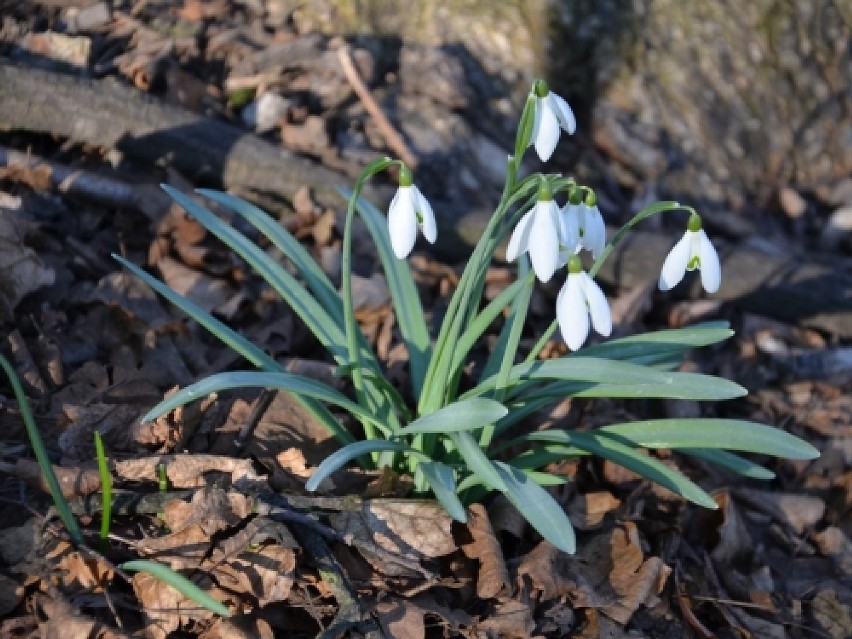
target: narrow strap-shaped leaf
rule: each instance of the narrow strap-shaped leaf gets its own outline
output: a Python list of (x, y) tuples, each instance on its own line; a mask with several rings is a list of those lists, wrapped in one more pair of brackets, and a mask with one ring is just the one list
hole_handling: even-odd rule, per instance
[(248, 238), (220, 219), (194, 200), (173, 187), (165, 185), (161, 186), (173, 199), (208, 230), (239, 255), (260, 274), (263, 279), (283, 298), (327, 350), (341, 363), (347, 361), (346, 339), (340, 327), (319, 304), (314, 297), (308, 294), (295, 278)]
[(494, 462), (496, 471), (501, 478), (502, 486), (501, 491), (540, 535), (557, 548), (572, 555), (576, 550), (576, 540), (573, 528), (565, 512), (552, 496), (525, 473), (503, 462)]
[[(198, 323), (225, 344), (257, 367), (269, 372), (283, 372), (283, 367), (256, 346), (186, 298), (178, 294), (148, 273), (121, 257), (114, 254), (114, 258), (144, 281), (156, 291)], [(294, 396), (295, 401), (312, 414), (329, 433), (343, 443), (351, 439), (350, 434), (340, 427), (339, 423), (323, 404), (308, 397)]]
[(501, 476), (497, 471), (492, 460), (487, 457), (479, 446), (478, 441), (468, 432), (462, 431), (457, 433), (450, 433), (449, 435), (466, 464), (472, 475), (476, 476), (479, 481), (489, 489), (503, 490), (504, 486)]
[[(459, 338), (454, 350), (454, 358), (451, 369), (455, 371), (465, 363), (465, 359), (472, 348), (491, 324), (505, 309), (528, 282), (524, 280), (516, 280), (480, 311)], [(492, 351), (492, 356), (496, 353), (503, 353), (501, 349), (495, 347)], [(496, 372), (497, 361), (492, 372)]]
[(680, 329), (669, 329), (625, 337), (586, 347), (568, 357), (597, 357), (608, 359), (629, 360), (635, 363), (648, 363), (648, 359), (677, 354), (692, 348), (705, 346), (720, 342), (731, 337), (734, 333), (724, 321), (715, 323), (708, 323)]
[(546, 466), (546, 465), (579, 456), (586, 456), (591, 454), (587, 451), (576, 447), (553, 444), (549, 444), (528, 450), (511, 460), (509, 464), (523, 470), (529, 470)]
[(398, 442), (387, 440), (364, 440), (351, 443), (336, 451), (326, 458), (316, 469), (305, 485), (306, 490), (311, 491), (316, 490), (322, 481), (352, 460), (363, 455), (379, 452), (401, 452), (418, 457), (427, 462), (431, 460), (418, 451)]
[[(215, 374), (182, 389), (153, 407), (141, 420), (145, 422), (150, 421), (178, 407), (207, 396), (212, 393), (237, 388), (277, 388), (298, 395), (320, 400), (341, 407), (360, 419), (368, 420), (385, 430), (386, 426), (382, 424), (364, 408), (333, 388), (313, 379), (286, 372), (239, 371)], [(350, 442), (355, 440), (348, 431), (338, 424), (334, 434), (340, 442)]]
[(467, 512), (456, 494), (456, 483), (453, 470), (448, 466), (440, 462), (431, 461), (419, 464), (417, 468), (422, 473), (437, 499), (452, 518), (462, 523), (467, 522)]
[(566, 445), (572, 445), (614, 462), (639, 474), (644, 477), (661, 485), (695, 503), (711, 509), (717, 508), (716, 502), (705, 492), (682, 474), (668, 467), (660, 461), (641, 452), (624, 443), (615, 435), (600, 430), (589, 432), (579, 432), (560, 430), (546, 430), (528, 434), (527, 439), (531, 441), (544, 441)]
[(624, 439), (634, 444), (648, 448), (668, 448), (672, 449), (691, 448), (722, 449), (758, 453), (789, 459), (816, 459), (820, 452), (808, 443), (782, 430), (751, 421), (714, 418), (671, 418), (666, 419), (638, 421), (605, 426), (601, 430)]
[(421, 433), (443, 433), (474, 430), (496, 421), (505, 416), (509, 412), (503, 405), (496, 401), (484, 398), (472, 398), (465, 400), (461, 400), (444, 407), (428, 415), (419, 418), (398, 431), (397, 436), (409, 435)]
[[(381, 262), (392, 298), (398, 325), (409, 354), (409, 362), (414, 396), (418, 397), (422, 390), (426, 371), (431, 355), (431, 343), (420, 298), (407, 261), (397, 259), (392, 250), (385, 216), (363, 198), (359, 198), (356, 203), (356, 207), (373, 239)], [(351, 193), (341, 189), (341, 193), (347, 200)]]
[(696, 457), (728, 469), (740, 475), (754, 479), (767, 480), (772, 480), (775, 476), (774, 472), (754, 462), (724, 450), (715, 449), (681, 448), (677, 451), (690, 456)]
[(84, 545), (84, 539), (80, 528), (63, 493), (31, 410), (30, 405), (15, 369), (4, 356), (0, 353), (0, 367), (5, 373), (13, 390), (24, 425), (39, 468), (42, 476), (47, 485), (57, 511), (70, 536), (76, 545)]
[(141, 279), (159, 294), (190, 317), (229, 347), (257, 367), (266, 370), (281, 370), (281, 366), (254, 344), (183, 296), (177, 293), (142, 269), (119, 255), (113, 254), (113, 258)]
[[(719, 378), (694, 373), (668, 372), (628, 362), (594, 358), (565, 357), (557, 359), (522, 363), (512, 367), (509, 380), (517, 384), (526, 383), (531, 380), (550, 379), (569, 380), (580, 384), (574, 387), (566, 386), (573, 396), (598, 396), (594, 390), (597, 385), (609, 385), (611, 389), (622, 387), (626, 390), (635, 386), (638, 394), (620, 396), (653, 397), (669, 397), (712, 400), (728, 399), (745, 395), (747, 391), (735, 383)], [(493, 376), (462, 396), (464, 398), (482, 394), (494, 388), (497, 379)], [(537, 397), (538, 384), (531, 384), (514, 390), (516, 395), (521, 390), (530, 390), (529, 398)], [(656, 386), (660, 394), (654, 394)]]
[(206, 592), (182, 575), (174, 571), (166, 565), (151, 561), (143, 560), (136, 560), (123, 563), (119, 566), (125, 571), (144, 572), (169, 585), (188, 598), (211, 611), (223, 617), (230, 617), (231, 613), (225, 605), (212, 597)]
[(299, 241), (275, 220), (258, 207), (242, 199), (221, 191), (206, 189), (197, 189), (197, 193), (229, 208), (241, 216), (254, 226), (274, 244), (292, 262), (296, 269), (304, 278), (307, 285), (317, 300), (342, 329), (343, 323), (342, 303), (339, 294), (325, 273)]

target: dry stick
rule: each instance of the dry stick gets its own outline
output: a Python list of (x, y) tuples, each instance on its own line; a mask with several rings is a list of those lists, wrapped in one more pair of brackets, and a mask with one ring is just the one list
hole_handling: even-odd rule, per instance
[(412, 170), (416, 168), (417, 160), (399, 133), (381, 109), (361, 79), (351, 60), (347, 47), (343, 46), (338, 49), (338, 55), (345, 74), (353, 89), (370, 115), (375, 121), (391, 150)]

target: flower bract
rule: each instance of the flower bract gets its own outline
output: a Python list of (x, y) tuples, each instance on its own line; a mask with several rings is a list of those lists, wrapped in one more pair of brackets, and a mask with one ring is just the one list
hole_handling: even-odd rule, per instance
[(557, 144), (561, 128), (569, 134), (573, 134), (576, 129), (576, 121), (573, 111), (563, 98), (549, 90), (544, 82), (538, 81), (534, 88), (533, 95), (536, 100), (534, 122), (530, 144), (534, 146), (538, 155), (543, 162), (549, 160)]
[(434, 243), (437, 237), (437, 228), (433, 211), (427, 199), (423, 196), (414, 184), (406, 185), (400, 185), (390, 205), (388, 213), (388, 225), (391, 244), (394, 252), (398, 258), (403, 259), (409, 255), (415, 244), (418, 225), (424, 236), (430, 243)]
[(599, 287), (585, 271), (579, 270), (579, 258), (574, 257), (569, 263), (569, 274), (557, 298), (556, 307), (557, 318), (562, 336), (569, 348), (576, 351), (582, 346), (588, 336), (590, 321), (596, 332), (606, 337), (611, 333), (612, 325), (611, 312), (605, 296)]
[(718, 255), (706, 234), (700, 226), (700, 217), (697, 230), (690, 219), (690, 227), (670, 251), (663, 265), (659, 281), (659, 289), (663, 291), (670, 290), (682, 280), (687, 270), (699, 269), (703, 288), (709, 293), (714, 293), (719, 289), (721, 282), (721, 267)]

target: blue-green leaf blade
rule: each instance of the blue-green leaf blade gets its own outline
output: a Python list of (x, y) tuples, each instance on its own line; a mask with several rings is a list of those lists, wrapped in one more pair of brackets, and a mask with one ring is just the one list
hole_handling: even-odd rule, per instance
[(772, 480), (775, 476), (774, 472), (754, 462), (724, 450), (716, 449), (680, 448), (678, 452), (694, 457), (696, 457), (720, 466), (738, 474), (749, 478), (763, 480)]
[(787, 459), (816, 459), (820, 452), (808, 443), (782, 430), (752, 421), (716, 418), (672, 418), (638, 421), (605, 426), (601, 430), (624, 439), (632, 444), (648, 448), (668, 448), (672, 449), (691, 448), (722, 449), (764, 454)]
[(398, 431), (395, 435), (400, 436), (421, 433), (443, 433), (473, 430), (497, 421), (506, 415), (508, 411), (502, 404), (496, 401), (484, 398), (476, 397), (457, 401), (430, 414), (417, 419)]
[(452, 518), (462, 523), (467, 522), (467, 513), (456, 492), (456, 483), (453, 470), (445, 464), (435, 461), (419, 463), (417, 468), (422, 473), (437, 499)]
[(524, 472), (503, 462), (495, 461), (494, 466), (501, 479), (502, 487), (501, 491), (540, 535), (557, 548), (572, 555), (576, 550), (576, 539), (573, 528), (565, 512), (552, 496)]
[(188, 299), (180, 295), (139, 267), (121, 256), (113, 254), (113, 258), (141, 279), (159, 294), (215, 336), (226, 345), (257, 367), (266, 370), (281, 370), (281, 366), (255, 345)]
[(149, 574), (172, 587), (188, 598), (211, 611), (223, 617), (230, 617), (231, 613), (226, 606), (211, 596), (188, 579), (165, 565), (156, 562), (144, 560), (135, 560), (123, 563), (119, 566), (125, 571), (144, 572)]
[(311, 491), (316, 490), (322, 481), (352, 460), (363, 455), (378, 452), (403, 452), (410, 455), (424, 457), (426, 461), (431, 461), (417, 451), (397, 442), (388, 440), (363, 440), (349, 444), (329, 455), (316, 469), (305, 485), (306, 490)]
[[(288, 391), (296, 395), (323, 401), (340, 407), (361, 418), (376, 421), (365, 409), (334, 389), (316, 380), (287, 372), (245, 371), (239, 371), (215, 374), (182, 389), (158, 404), (142, 417), (142, 422), (152, 421), (178, 407), (205, 397), (212, 393), (238, 388), (275, 388)], [(354, 437), (338, 423), (333, 434), (342, 442), (352, 442)]]

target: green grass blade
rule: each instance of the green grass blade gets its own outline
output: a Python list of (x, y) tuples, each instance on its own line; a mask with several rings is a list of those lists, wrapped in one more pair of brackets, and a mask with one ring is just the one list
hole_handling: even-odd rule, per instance
[[(205, 397), (212, 393), (237, 388), (275, 388), (287, 391), (298, 396), (303, 396), (322, 401), (341, 407), (359, 418), (368, 420), (386, 430), (385, 425), (381, 423), (364, 408), (333, 388), (310, 378), (286, 372), (239, 371), (215, 374), (182, 389), (158, 404), (142, 417), (143, 422), (152, 421), (178, 407)], [(333, 434), (341, 443), (350, 443), (355, 440), (347, 430), (337, 423)]]
[(63, 494), (58, 480), (55, 474), (46, 449), (30, 408), (28, 400), (15, 370), (5, 357), (0, 353), (0, 365), (6, 374), (14, 393), (32, 447), (41, 473), (48, 486), (56, 509), (69, 534), (76, 545), (84, 545), (84, 539), (81, 531), (68, 503)]
[(508, 410), (501, 404), (493, 400), (482, 398), (473, 398), (459, 401), (444, 407), (426, 416), (417, 419), (398, 431), (395, 436), (411, 435), (421, 433), (443, 433), (474, 430), (496, 421), (508, 414)]
[[(356, 203), (356, 208), (372, 237), (384, 271), (393, 302), (398, 325), (409, 354), (409, 363), (414, 397), (419, 397), (422, 390), (432, 348), (423, 310), (417, 290), (407, 261), (397, 259), (392, 250), (385, 215), (364, 199), (360, 197)], [(346, 200), (350, 197), (350, 192), (341, 189), (341, 193)]]
[(524, 472), (505, 463), (500, 461), (494, 462), (496, 471), (501, 478), (503, 486), (501, 491), (540, 535), (557, 548), (572, 555), (576, 550), (576, 540), (573, 528), (565, 512), (553, 497)]
[(600, 430), (623, 439), (631, 444), (649, 448), (665, 448), (674, 449), (689, 448), (722, 449), (764, 454), (787, 459), (814, 459), (819, 457), (819, 451), (808, 443), (784, 431), (759, 423), (741, 420), (713, 418), (673, 418), (624, 423), (605, 426)]
[(337, 291), (325, 273), (299, 241), (275, 220), (258, 207), (242, 199), (224, 192), (206, 189), (198, 189), (196, 193), (227, 207), (243, 217), (264, 235), (290, 260), (318, 301), (339, 327), (343, 327), (343, 312), (341, 299)]
[(110, 532), (112, 503), (112, 478), (109, 469), (104, 445), (100, 433), (94, 430), (94, 437), (97, 461), (101, 485), (101, 504), (102, 502), (100, 537), (102, 544), (106, 542)]
[(379, 452), (398, 452), (419, 457), (426, 461), (431, 461), (429, 458), (401, 443), (387, 440), (365, 440), (351, 443), (336, 451), (326, 458), (316, 469), (305, 485), (306, 490), (311, 491), (316, 490), (321, 482), (353, 459), (369, 454)]
[(753, 479), (770, 480), (776, 476), (774, 472), (756, 463), (724, 450), (714, 449), (682, 448), (677, 451), (690, 456), (696, 457), (725, 468), (740, 475)]
[(155, 562), (143, 560), (135, 560), (123, 563), (119, 567), (126, 571), (144, 572), (167, 584), (194, 602), (223, 617), (230, 617), (231, 613), (225, 605), (215, 599), (188, 579), (165, 565)]
[(433, 461), (420, 463), (417, 468), (422, 473), (437, 499), (452, 518), (462, 523), (467, 522), (467, 512), (456, 494), (456, 483), (453, 470), (442, 462)]
[(226, 325), (186, 298), (180, 295), (139, 267), (119, 255), (113, 254), (113, 258), (141, 279), (159, 294), (182, 311), (233, 350), (257, 367), (266, 370), (280, 370), (280, 366), (270, 357), (255, 345)]

